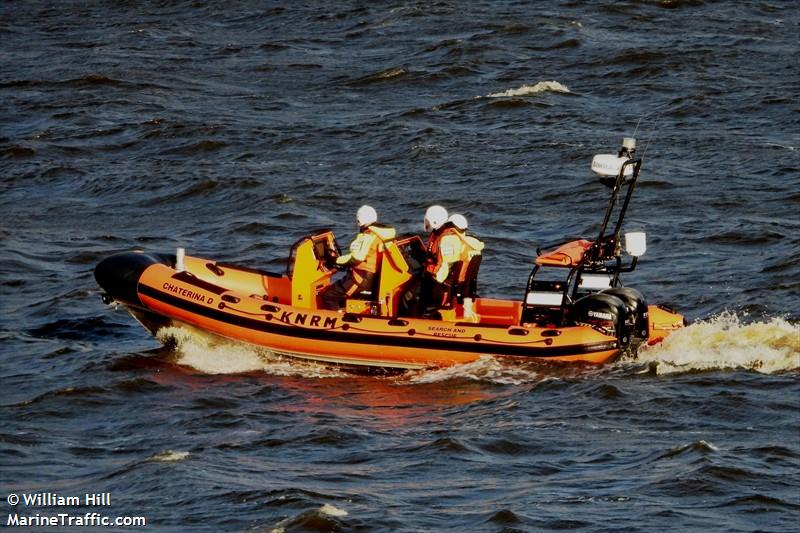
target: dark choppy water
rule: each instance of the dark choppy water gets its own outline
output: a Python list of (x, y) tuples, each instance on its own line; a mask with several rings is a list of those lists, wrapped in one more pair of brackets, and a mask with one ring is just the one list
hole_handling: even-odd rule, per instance
[[(103, 514), (146, 516), (149, 529), (161, 531), (531, 531), (536, 529), (791, 531), (800, 519), (800, 75), (797, 64), (800, 15), (793, 1), (572, 1), (534, 4), (495, 2), (309, 2), (284, 8), (261, 2), (4, 2), (0, 7), (0, 284), (2, 290), (0, 428), (0, 516), (84, 512), (99, 508), (9, 507), (7, 494), (111, 492), (113, 504)], [(199, 334), (175, 330), (176, 351), (163, 351), (127, 314), (103, 307), (91, 274), (95, 262), (111, 252), (138, 247), (163, 251), (182, 245), (194, 254), (278, 269), (290, 243), (311, 228), (330, 226), (347, 241), (355, 208), (367, 201), (402, 231), (418, 230), (424, 208), (435, 201), (466, 214), (488, 245), (481, 276), (485, 293), (519, 298), (535, 247), (567, 236), (595, 234), (603, 192), (587, 170), (593, 153), (612, 151), (641, 122), (637, 135), (647, 158), (628, 224), (649, 231), (649, 251), (628, 283), (643, 288), (651, 300), (671, 302), (698, 323), (672, 338), (669, 344), (606, 368), (558, 368), (486, 360), (461, 368), (390, 377), (355, 377), (320, 368), (287, 364), (241, 346), (215, 345)]]

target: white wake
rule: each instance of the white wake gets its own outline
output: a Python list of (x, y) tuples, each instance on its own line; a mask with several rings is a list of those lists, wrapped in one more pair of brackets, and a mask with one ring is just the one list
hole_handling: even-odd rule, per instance
[(454, 380), (462, 380), (486, 382), (502, 385), (518, 385), (540, 381), (541, 377), (528, 365), (517, 362), (505, 362), (500, 359), (490, 356), (481, 356), (478, 360), (468, 363), (435, 369), (422, 370), (410, 372), (407, 376), (408, 383), (415, 384), (433, 383)]
[(172, 347), (177, 356), (176, 363), (189, 366), (205, 374), (232, 374), (252, 372), (263, 372), (274, 375), (285, 376), (297, 376), (317, 378), (338, 377), (343, 375), (340, 370), (321, 364), (277, 355), (265, 348), (225, 339), (185, 325), (184, 326), (163, 328), (156, 334), (159, 341)]
[(800, 325), (793, 324), (781, 318), (775, 318), (759, 322), (746, 322), (733, 314), (725, 313), (706, 321), (698, 322), (672, 333), (661, 344), (644, 348), (638, 354), (638, 361), (655, 363), (658, 374), (668, 374), (680, 372), (743, 368), (765, 373), (774, 373), (800, 369)]

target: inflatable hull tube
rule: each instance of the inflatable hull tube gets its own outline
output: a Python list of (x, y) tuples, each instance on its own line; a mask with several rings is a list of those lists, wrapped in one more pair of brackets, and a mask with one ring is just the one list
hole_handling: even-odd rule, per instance
[[(129, 252), (112, 256), (102, 261), (95, 270), (96, 279), (109, 297), (122, 304), (151, 331), (172, 323), (183, 323), (226, 338), (267, 348), (276, 353), (331, 363), (389, 368), (415, 368), (438, 367), (475, 361), (484, 355), (546, 361), (600, 363), (611, 361), (620, 355), (620, 341), (614, 336), (620, 327), (615, 323), (611, 334), (586, 324), (560, 327), (520, 326), (521, 301), (476, 298), (475, 307), (479, 320), (475, 322), (414, 317), (388, 317), (319, 309), (314, 301), (303, 298), (298, 305), (291, 302), (297, 295), (292, 278), (189, 256), (185, 258), (186, 271), (179, 272), (174, 269), (175, 256)], [(624, 321), (624, 305), (617, 297), (603, 296), (618, 305), (609, 307)]]
[(143, 272), (152, 265), (159, 264), (174, 268), (176, 259), (174, 255), (154, 254), (139, 252), (122, 252), (103, 259), (95, 268), (94, 273), (96, 281), (103, 288), (110, 299), (124, 304), (138, 307), (142, 306), (137, 290), (138, 282)]

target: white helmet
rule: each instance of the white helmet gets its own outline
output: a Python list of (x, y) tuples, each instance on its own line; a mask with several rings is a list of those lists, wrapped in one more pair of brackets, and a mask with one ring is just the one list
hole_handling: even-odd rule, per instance
[(459, 214), (453, 214), (448, 218), (448, 222), (452, 223), (458, 230), (464, 231), (467, 229), (468, 225), (467, 219), (463, 215)]
[(448, 216), (447, 210), (443, 207), (438, 205), (435, 205), (428, 208), (424, 217), (424, 231), (428, 232), (439, 229), (447, 220)]
[(377, 222), (377, 214), (376, 210), (372, 207), (368, 205), (362, 205), (358, 210), (356, 216), (356, 220), (359, 227), (368, 226)]

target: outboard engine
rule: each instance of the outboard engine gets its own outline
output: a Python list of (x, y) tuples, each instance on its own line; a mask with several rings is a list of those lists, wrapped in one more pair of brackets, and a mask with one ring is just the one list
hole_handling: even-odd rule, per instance
[(621, 347), (626, 347), (631, 340), (626, 326), (627, 314), (626, 304), (619, 298), (605, 292), (586, 296), (576, 301), (572, 306), (570, 316), (571, 320), (580, 324), (585, 324), (617, 338)]
[(626, 327), (630, 338), (640, 341), (648, 339), (649, 323), (649, 319), (648, 306), (642, 294), (636, 289), (625, 287), (618, 287), (603, 291), (602, 294), (606, 294), (614, 296), (622, 300), (626, 307), (627, 311)]

